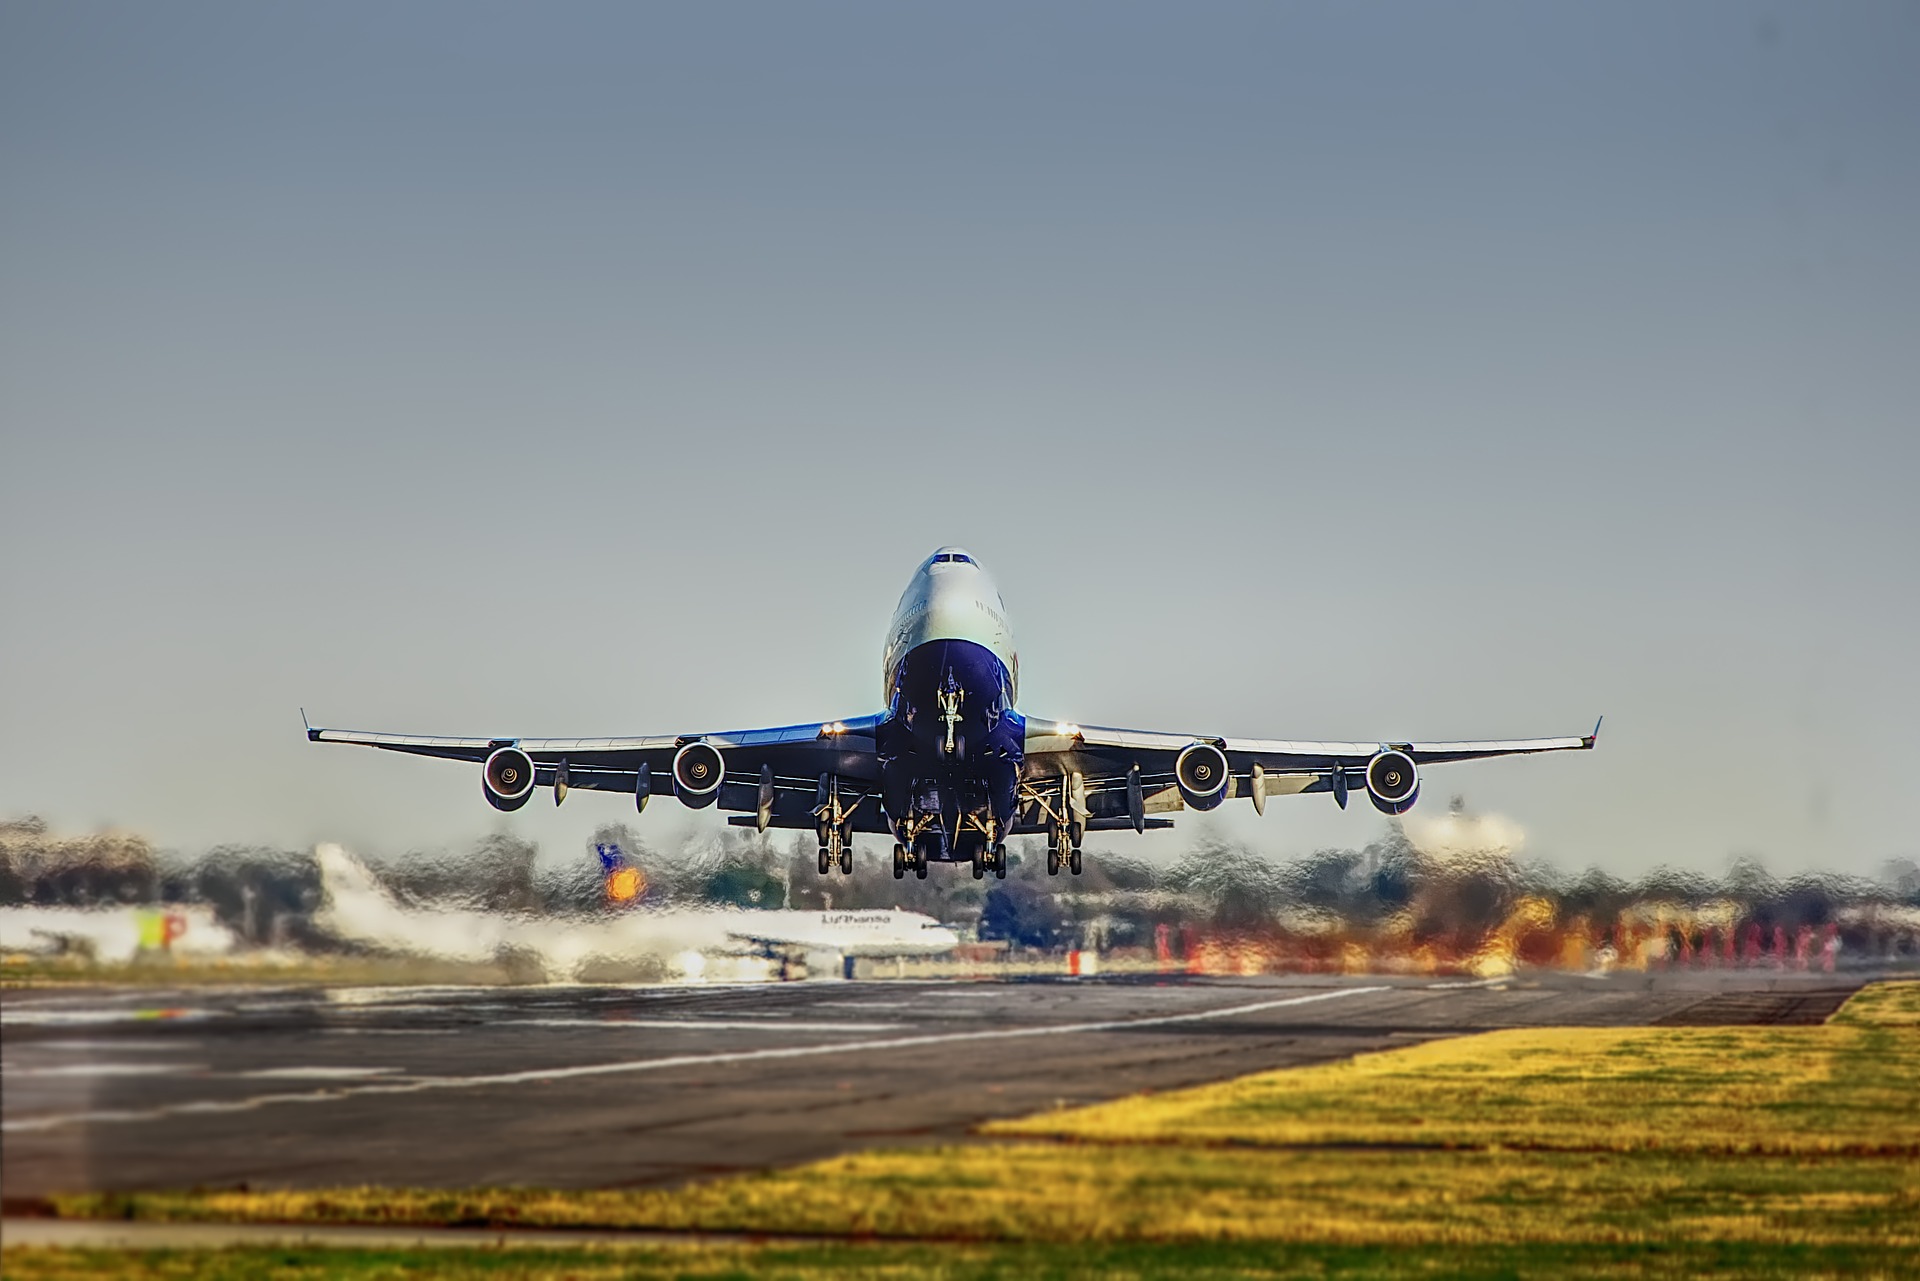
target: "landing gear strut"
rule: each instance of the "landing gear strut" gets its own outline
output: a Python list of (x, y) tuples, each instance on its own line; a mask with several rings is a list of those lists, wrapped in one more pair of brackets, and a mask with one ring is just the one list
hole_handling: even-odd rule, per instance
[(893, 850), (893, 874), (896, 879), (903, 879), (908, 869), (912, 870), (918, 879), (926, 880), (928, 863), (925, 851), (911, 850), (901, 844), (895, 843)]
[(1058, 875), (1064, 862), (1074, 876), (1080, 875), (1083, 869), (1082, 846), (1084, 827), (1076, 822), (1063, 825), (1056, 823), (1048, 825), (1047, 871), (1049, 875)]
[(844, 803), (841, 796), (838, 777), (822, 773), (819, 784), (819, 799), (815, 809), (819, 842), (818, 855), (818, 870), (823, 876), (836, 866), (842, 875), (852, 875), (852, 859), (853, 813), (863, 798), (856, 798), (852, 804)]
[(836, 867), (842, 875), (850, 875), (852, 871), (852, 835), (850, 822), (838, 825), (822, 823), (819, 830), (818, 867), (820, 874), (825, 875)]
[(973, 856), (972, 864), (974, 880), (983, 879), (990, 868), (996, 879), (1005, 879), (1007, 866), (1007, 853), (1005, 843), (996, 843), (989, 848), (985, 847), (976, 850)]

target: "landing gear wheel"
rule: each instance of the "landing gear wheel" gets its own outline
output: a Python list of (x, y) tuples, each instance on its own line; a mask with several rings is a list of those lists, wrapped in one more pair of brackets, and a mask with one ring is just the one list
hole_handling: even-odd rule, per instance
[(995, 844), (993, 855), (993, 871), (996, 879), (1004, 880), (1007, 872), (1007, 853), (1005, 844)]
[(893, 848), (892, 865), (894, 879), (904, 879), (906, 867), (905, 852), (903, 847), (896, 843)]
[(926, 880), (928, 873), (928, 859), (923, 851), (915, 857), (915, 874), (917, 879)]
[(830, 850), (823, 844), (818, 847), (818, 870), (821, 875), (827, 875), (831, 866)]
[(1050, 845), (1047, 852), (1046, 868), (1049, 876), (1057, 876), (1061, 869), (1061, 855), (1058, 847)]
[(972, 874), (974, 879), (979, 880), (984, 878), (986, 870), (986, 855), (984, 850), (976, 850), (972, 858)]
[(1072, 874), (1076, 876), (1082, 874), (1083, 867), (1082, 852), (1080, 848), (1074, 847), (1070, 855), (1070, 869)]
[(851, 875), (853, 867), (853, 859), (851, 843), (843, 842), (840, 848), (838, 858), (838, 865), (840, 872), (844, 875)]

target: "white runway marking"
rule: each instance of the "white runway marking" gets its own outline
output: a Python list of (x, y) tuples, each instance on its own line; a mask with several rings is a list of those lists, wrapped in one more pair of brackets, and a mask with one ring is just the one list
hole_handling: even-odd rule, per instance
[(704, 1029), (711, 1030), (745, 1030), (761, 1032), (816, 1031), (853, 1031), (868, 1032), (893, 1030), (905, 1025), (897, 1023), (867, 1022), (797, 1021), (774, 1023), (755, 1020), (695, 1018), (668, 1019), (664, 1018), (646, 1019), (558, 1017), (541, 1017), (506, 1020), (495, 1026), (503, 1028), (520, 1026), (573, 1027), (614, 1030), (637, 1029), (664, 1030)]
[(200, 1051), (202, 1042), (195, 1040), (170, 1039), (63, 1039), (36, 1041), (22, 1045), (19, 1052), (35, 1054), (47, 1054), (57, 1052), (93, 1052), (142, 1053), (158, 1051), (179, 1052), (183, 1050)]
[(18, 1133), (44, 1131), (68, 1125), (152, 1121), (175, 1115), (238, 1112), (284, 1103), (320, 1103), (365, 1095), (414, 1093), (446, 1089), (470, 1089), (632, 1073), (1002, 1039), (1016, 1039), (1156, 1027), (1230, 1017), (1393, 990), (1383, 985), (1339, 989), (1222, 1008), (1143, 1018), (959, 1032), (932, 1033), (894, 1038), (687, 1055), (458, 1077), (423, 1077), (404, 1082), (376, 1083), (323, 1090), (181, 1104), (139, 1111), (117, 1110), (22, 1118), (0, 1122), (0, 1132)]
[(909, 1009), (916, 1008), (916, 1002), (902, 1001), (818, 1001), (814, 1003), (816, 1008), (834, 1008), (864, 1010)]
[(400, 1073), (403, 1069), (395, 1067), (319, 1066), (315, 1065), (253, 1070), (236, 1074), (241, 1077), (251, 1079), (361, 1079)]
[(197, 1020), (211, 1017), (213, 1011), (197, 1008), (74, 1009), (15, 1008), (0, 1010), (0, 1025), (45, 1026), (83, 1026), (140, 1021), (170, 1021)]
[(153, 1063), (114, 1063), (83, 1062), (77, 1063), (29, 1067), (21, 1067), (9, 1064), (4, 1068), (4, 1076), (9, 1078), (20, 1077), (142, 1076), (205, 1071), (209, 1069), (205, 1064)]

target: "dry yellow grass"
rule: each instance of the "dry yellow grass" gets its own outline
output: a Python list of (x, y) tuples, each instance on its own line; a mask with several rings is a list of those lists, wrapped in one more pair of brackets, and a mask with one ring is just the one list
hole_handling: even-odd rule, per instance
[(1101, 1141), (1257, 1144), (1270, 1146), (1401, 1145), (1630, 1151), (1675, 1150), (1792, 1154), (1861, 1153), (1920, 1155), (1920, 1085), (1912, 1074), (1920, 1059), (1920, 983), (1901, 983), (1865, 989), (1825, 1026), (1691, 1029), (1533, 1029), (1496, 1032), (1374, 1054), (1323, 1066), (1262, 1073), (1226, 1083), (991, 1124), (987, 1134)]
[(1039, 1241), (1206, 1240), (1352, 1244), (1717, 1241), (1920, 1246), (1920, 1164), (1853, 1157), (1739, 1157), (1730, 1161), (1678, 1153), (1276, 1151), (1124, 1145), (1107, 1148), (1022, 1144), (856, 1154), (790, 1170), (724, 1179), (673, 1191), (417, 1190), (358, 1188), (317, 1192), (156, 1194), (65, 1207), (109, 1214), (119, 1207), (140, 1217), (260, 1221), (631, 1227)]

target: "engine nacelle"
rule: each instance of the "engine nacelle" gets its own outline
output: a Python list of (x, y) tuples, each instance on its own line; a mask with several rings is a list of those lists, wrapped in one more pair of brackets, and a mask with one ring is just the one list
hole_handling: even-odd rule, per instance
[(689, 808), (700, 808), (712, 805), (716, 800), (724, 775), (724, 761), (719, 749), (704, 741), (693, 741), (682, 746), (673, 758), (672, 775), (675, 796)]
[(1195, 742), (1181, 750), (1175, 761), (1175, 779), (1182, 800), (1188, 808), (1202, 811), (1214, 809), (1225, 799), (1231, 784), (1230, 765), (1224, 752), (1213, 743)]
[(503, 812), (520, 809), (530, 798), (535, 788), (537, 773), (534, 763), (526, 752), (515, 746), (502, 746), (487, 756), (483, 769), (483, 795), (493, 807)]
[(1378, 811), (1397, 816), (1412, 808), (1418, 798), (1419, 780), (1416, 763), (1404, 751), (1386, 750), (1375, 755), (1368, 763), (1365, 773), (1365, 785), (1371, 801)]

